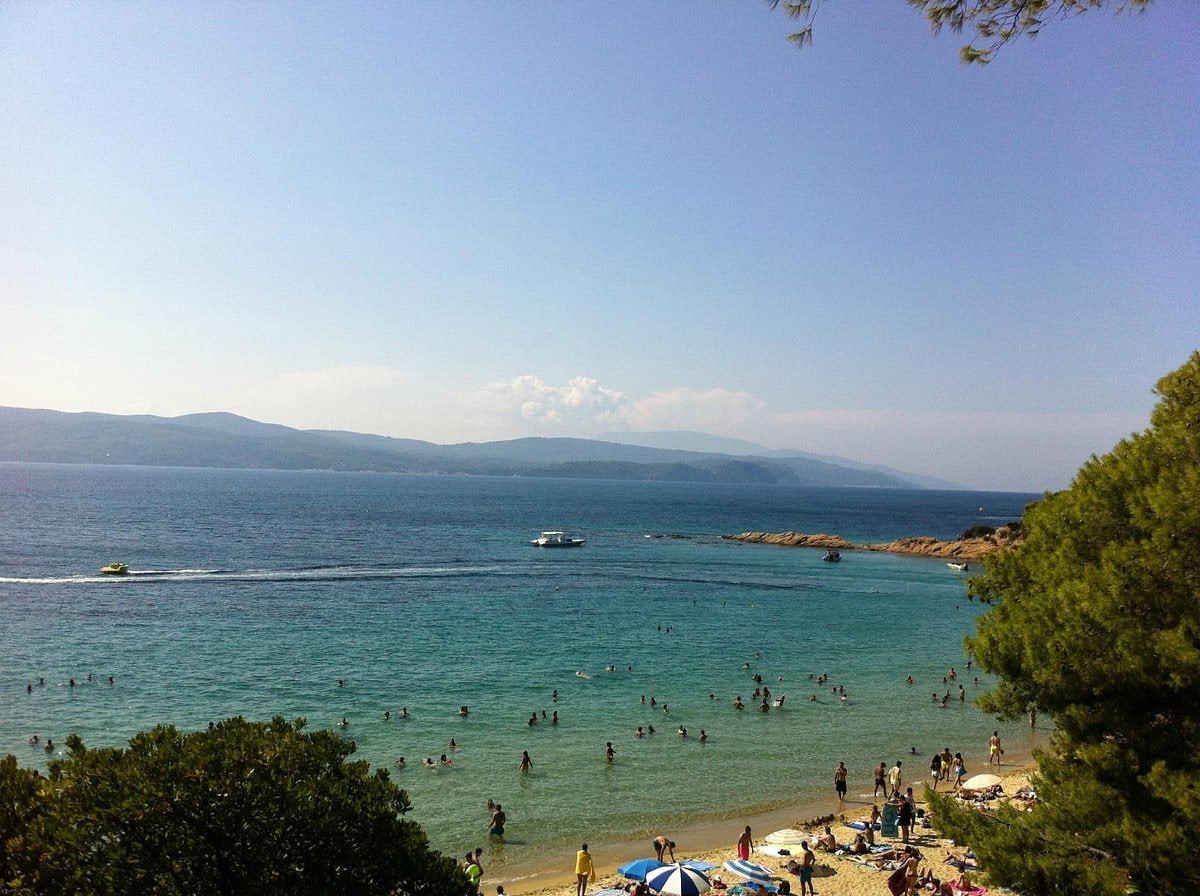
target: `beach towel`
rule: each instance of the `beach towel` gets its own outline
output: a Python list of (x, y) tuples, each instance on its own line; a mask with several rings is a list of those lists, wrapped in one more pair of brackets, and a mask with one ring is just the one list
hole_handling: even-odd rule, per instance
[[(862, 821), (854, 821), (847, 824), (846, 826), (859, 831), (865, 831), (867, 828), (867, 823)], [(877, 831), (881, 829), (881, 824), (877, 822), (873, 824), (873, 830)]]
[(890, 892), (895, 896), (903, 896), (907, 889), (906, 875), (904, 865), (894, 870), (887, 880), (887, 885)]
[(956, 894), (961, 894), (961, 896), (982, 896), (988, 892), (987, 887), (962, 887), (956, 882), (951, 882), (949, 886)]

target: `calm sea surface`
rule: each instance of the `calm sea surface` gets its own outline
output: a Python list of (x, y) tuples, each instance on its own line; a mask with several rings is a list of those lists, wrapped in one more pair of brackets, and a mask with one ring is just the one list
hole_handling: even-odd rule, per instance
[[(455, 856), (484, 844), (489, 881), (559, 862), (584, 840), (646, 839), (700, 817), (730, 820), (784, 805), (830, 800), (833, 766), (847, 762), (852, 800), (871, 791), (870, 768), (908, 756), (912, 782), (922, 779), (935, 749), (962, 750), (972, 772), (986, 761), (987, 737), (996, 726), (1018, 753), (1029, 733), (982, 715), (969, 699), (986, 684), (965, 673), (966, 703), (943, 678), (950, 666), (965, 671), (961, 642), (981, 608), (966, 599), (964, 578), (940, 561), (847, 551), (839, 564), (824, 563), (818, 550), (732, 543), (718, 536), (751, 530), (827, 532), (856, 541), (885, 541), (908, 535), (955, 536), (970, 526), (1015, 521), (1034, 494), (865, 490), (491, 478), (0, 464), (0, 751), (42, 768), (48, 757), (26, 740), (79, 733), (90, 746), (116, 746), (159, 722), (193, 730), (228, 716), (306, 718), (311, 726), (334, 727), (344, 716), (360, 757), (385, 768), (404, 755), (409, 768), (394, 772), (435, 846)], [(589, 539), (582, 549), (543, 550), (528, 544), (542, 529), (562, 529)], [(487, 799), (501, 801), (510, 818), (503, 844), (487, 837)], [(784, 707), (754, 710), (755, 673)], [(427, 770), (419, 761), (445, 753), (451, 737), (460, 745), (450, 766)], [(131, 565), (129, 577), (101, 577), (99, 567), (116, 559)], [(517, 771), (523, 749), (534, 759), (531, 773)], [(652, 725), (658, 733), (638, 740), (635, 729)], [(932, 698), (953, 691), (945, 709)], [(846, 687), (844, 705), (830, 690)]]

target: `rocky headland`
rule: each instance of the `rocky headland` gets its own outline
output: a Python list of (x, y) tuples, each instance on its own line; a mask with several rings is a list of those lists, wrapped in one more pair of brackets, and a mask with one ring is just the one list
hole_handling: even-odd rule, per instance
[(924, 536), (908, 537), (885, 543), (852, 543), (837, 535), (790, 532), (781, 533), (749, 532), (721, 536), (726, 539), (746, 542), (826, 549), (872, 551), (941, 558), (964, 562), (976, 560), (1003, 549), (1017, 547), (1024, 541), (1024, 534), (1019, 527), (1002, 526), (991, 532), (949, 541)]

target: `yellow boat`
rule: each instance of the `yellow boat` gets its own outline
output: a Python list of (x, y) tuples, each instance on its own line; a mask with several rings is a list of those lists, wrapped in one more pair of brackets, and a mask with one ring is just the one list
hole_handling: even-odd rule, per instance
[(123, 575), (128, 574), (129, 570), (128, 566), (125, 563), (115, 562), (107, 565), (101, 568), (100, 572), (104, 574), (115, 575)]

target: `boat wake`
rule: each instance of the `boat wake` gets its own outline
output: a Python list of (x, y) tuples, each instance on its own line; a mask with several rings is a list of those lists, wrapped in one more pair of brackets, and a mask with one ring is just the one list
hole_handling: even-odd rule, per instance
[(24, 577), (0, 576), (0, 584), (29, 585), (74, 585), (103, 583), (115, 587), (154, 583), (191, 582), (235, 583), (256, 582), (307, 582), (388, 580), (516, 575), (517, 571), (498, 566), (376, 567), (336, 565), (273, 569), (219, 569), (194, 568), (151, 570), (133, 570), (121, 576), (100, 574)]

